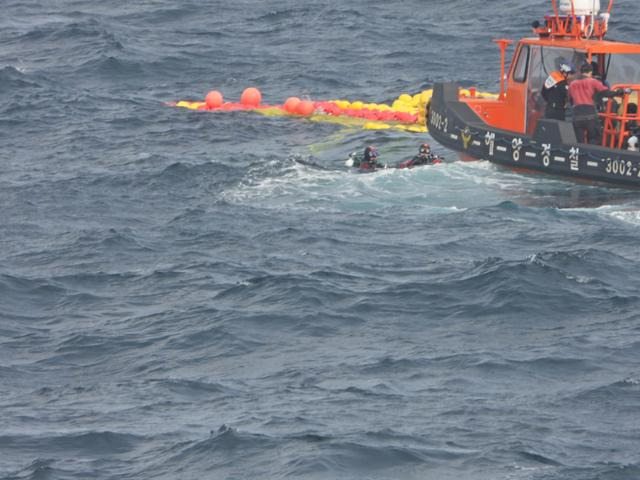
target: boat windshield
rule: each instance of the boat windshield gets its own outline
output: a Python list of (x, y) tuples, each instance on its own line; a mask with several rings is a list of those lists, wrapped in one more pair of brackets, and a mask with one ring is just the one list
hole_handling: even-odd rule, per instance
[[(640, 54), (598, 54), (593, 56), (592, 61), (597, 70), (595, 75), (604, 79), (608, 85), (623, 84), (640, 84)], [(562, 62), (571, 65), (579, 73), (581, 65), (586, 63), (586, 52), (571, 49), (552, 47), (541, 47), (539, 53), (539, 57), (534, 62), (532, 74), (538, 74), (537, 81), (543, 81), (553, 70), (558, 70)]]
[(624, 84), (640, 84), (640, 55), (636, 54), (612, 54), (604, 57), (606, 76), (606, 80), (609, 85)]
[(526, 130), (528, 134), (532, 134), (535, 128), (537, 121), (543, 114), (545, 106), (545, 102), (541, 95), (541, 91), (545, 81), (551, 72), (559, 70), (562, 64), (566, 64), (571, 65), (574, 69), (578, 69), (582, 64), (586, 62), (586, 53), (568, 48), (533, 46), (532, 45), (529, 58), (529, 74), (527, 92), (527, 101)]
[(586, 53), (584, 52), (566, 48), (548, 47), (542, 47), (540, 50), (540, 74), (539, 79), (543, 82), (551, 72), (559, 70), (562, 64), (566, 64), (572, 66), (578, 73), (582, 64), (586, 63)]
[[(583, 64), (587, 62), (586, 52), (569, 48), (541, 46), (534, 45), (530, 48), (528, 73), (527, 100), (527, 133), (531, 134), (535, 128), (537, 121), (543, 114), (546, 102), (542, 98), (541, 91), (545, 81), (552, 71), (559, 70), (562, 64), (567, 64), (571, 66), (578, 72)], [(594, 66), (594, 76), (601, 78), (609, 86), (624, 84), (640, 84), (640, 54), (594, 54), (591, 61)]]

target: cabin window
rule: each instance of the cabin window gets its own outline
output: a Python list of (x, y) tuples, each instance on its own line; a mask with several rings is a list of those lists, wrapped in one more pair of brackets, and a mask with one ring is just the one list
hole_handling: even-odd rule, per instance
[(636, 54), (615, 54), (607, 57), (606, 60), (603, 58), (607, 74), (606, 79), (610, 85), (621, 84), (636, 84), (640, 83), (640, 55)]
[(567, 64), (574, 68), (576, 72), (580, 73), (580, 68), (586, 61), (585, 53), (572, 49), (556, 47), (544, 47), (541, 49), (542, 61), (542, 66), (543, 72), (540, 72), (540, 82), (543, 83), (552, 71), (559, 71), (562, 64)]
[(514, 69), (513, 78), (516, 82), (524, 82), (527, 77), (527, 71), (529, 56), (529, 45), (523, 45), (520, 50), (517, 62)]

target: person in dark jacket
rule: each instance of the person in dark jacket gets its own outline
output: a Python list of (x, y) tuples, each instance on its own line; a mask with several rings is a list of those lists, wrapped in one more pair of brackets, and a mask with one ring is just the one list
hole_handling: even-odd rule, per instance
[(360, 164), (360, 169), (365, 170), (374, 170), (382, 166), (377, 161), (378, 157), (378, 153), (377, 149), (373, 146), (368, 146), (364, 149), (362, 162)]
[(387, 168), (387, 166), (378, 162), (378, 150), (373, 146), (367, 146), (362, 153), (358, 153), (354, 152), (350, 153), (348, 158), (345, 162), (345, 165), (349, 167), (355, 167), (362, 171), (373, 171), (382, 168)]
[(541, 92), (542, 96), (546, 102), (545, 117), (549, 119), (565, 120), (565, 113), (567, 104), (569, 84), (575, 72), (573, 68), (568, 64), (563, 63), (558, 70), (552, 71), (545, 82)]

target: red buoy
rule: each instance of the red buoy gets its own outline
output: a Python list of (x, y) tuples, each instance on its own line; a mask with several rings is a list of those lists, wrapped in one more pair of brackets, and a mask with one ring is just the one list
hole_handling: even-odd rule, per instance
[(262, 97), (260, 92), (257, 88), (249, 87), (244, 90), (241, 96), (241, 101), (240, 103), (244, 105), (257, 107), (260, 103)]
[(296, 113), (296, 109), (301, 100), (297, 97), (290, 97), (285, 101), (284, 106), (285, 111), (289, 112), (290, 113)]
[(306, 100), (301, 100), (296, 107), (296, 113), (306, 116), (311, 115), (314, 111), (314, 107), (313, 102)]
[(221, 93), (217, 90), (213, 90), (206, 95), (205, 102), (208, 107), (212, 109), (214, 108), (218, 108), (222, 105), (223, 101), (223, 97)]

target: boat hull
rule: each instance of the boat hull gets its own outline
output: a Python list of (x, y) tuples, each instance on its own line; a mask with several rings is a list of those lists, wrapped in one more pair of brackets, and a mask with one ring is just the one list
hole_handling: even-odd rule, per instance
[(603, 182), (631, 187), (640, 187), (640, 153), (627, 150), (612, 149), (596, 145), (578, 143), (571, 122), (546, 119), (539, 119), (533, 135), (496, 128), (483, 121), (468, 104), (459, 100), (457, 83), (441, 83), (435, 85), (426, 120), (427, 126), (432, 137), (442, 145), (457, 152), (464, 158), (482, 159), (520, 170), (546, 173), (581, 180)]

